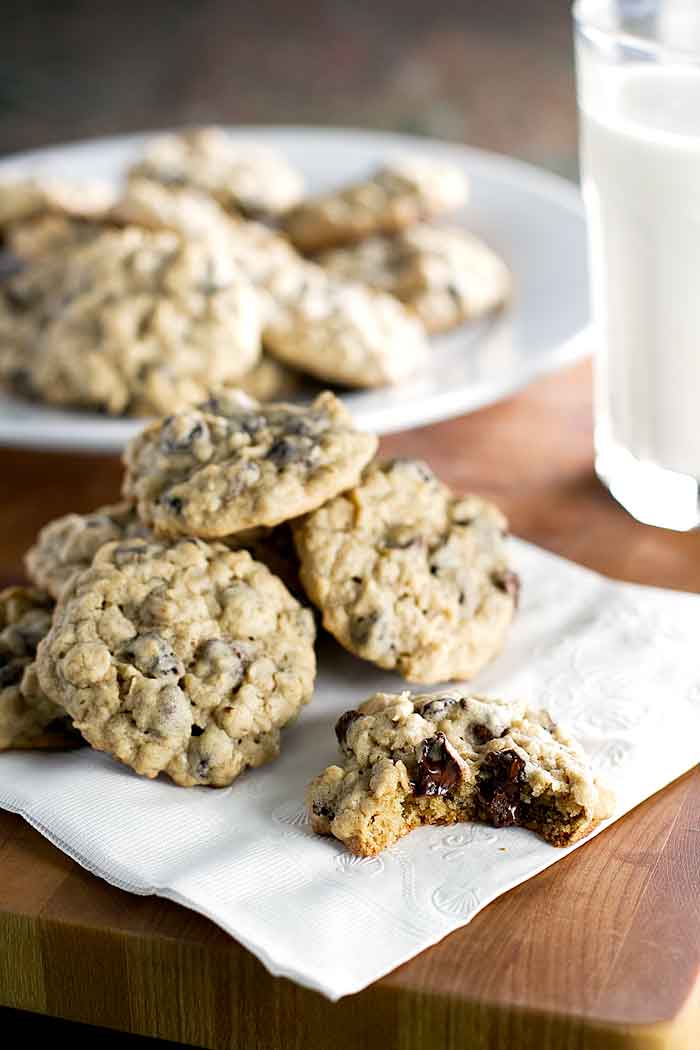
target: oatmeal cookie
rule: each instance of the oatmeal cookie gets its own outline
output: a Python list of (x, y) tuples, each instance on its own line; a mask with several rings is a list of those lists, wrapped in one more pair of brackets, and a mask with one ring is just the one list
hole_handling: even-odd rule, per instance
[(339, 245), (355, 242), (380, 233), (392, 233), (418, 222), (461, 207), (467, 199), (468, 187), (466, 176), (459, 168), (448, 163), (421, 156), (406, 156), (393, 159), (382, 165), (370, 176), (337, 190), (307, 198), (287, 213), (284, 220), (285, 229), (296, 247), (303, 252), (313, 252)]
[(324, 381), (360, 388), (379, 387), (399, 382), (416, 372), (428, 360), (430, 349), (422, 324), (394, 297), (358, 284), (349, 284), (328, 280), (307, 282), (295, 298), (292, 294), (280, 309), (267, 316), (263, 334), (265, 346), (269, 353), (291, 366)]
[(15, 223), (43, 214), (80, 218), (102, 217), (115, 201), (116, 193), (112, 185), (95, 181), (72, 182), (59, 178), (47, 176), (4, 178), (0, 181), (0, 231)]
[(85, 406), (117, 414), (156, 414), (189, 405), (207, 396), (211, 387), (234, 381), (255, 366), (260, 354), (260, 317), (257, 295), (247, 279), (233, 265), (226, 251), (202, 240), (182, 241), (176, 234), (132, 228), (105, 232), (86, 243), (44, 258), (12, 278), (0, 292), (0, 335), (4, 336), (0, 358), (0, 375), (10, 379), (22, 367), (33, 390), (50, 403)]
[(14, 749), (60, 749), (78, 746), (80, 739), (63, 710), (50, 700), (42, 691), (38, 683), (35, 661), (37, 645), (49, 632), (54, 604), (49, 595), (38, 590), (19, 587), (11, 587), (0, 592), (0, 751)]
[(509, 702), (457, 691), (430, 695), (376, 694), (356, 709), (344, 713), (337, 722), (336, 731), (342, 754), (341, 764), (328, 767), (308, 788), (308, 803), (315, 831), (335, 836), (354, 853), (371, 857), (418, 826), (476, 820), (500, 827), (517, 825), (534, 830), (555, 846), (566, 847), (589, 833), (601, 820), (613, 815), (613, 796), (596, 781), (583, 749), (543, 710), (534, 710), (520, 702)]
[(199, 407), (155, 422), (129, 443), (125, 455), (124, 497), (137, 503), (140, 518), (158, 534), (219, 538), (257, 526), (274, 526), (321, 505), (324, 501), (354, 485), (377, 447), (377, 437), (357, 431), (345, 407), (329, 392), (322, 393), (311, 405), (257, 404), (243, 394), (223, 392)]
[(507, 521), (495, 506), (476, 495), (458, 497), (439, 481), (426, 464), (408, 459), (370, 464), (358, 485), (294, 524), (295, 540), (301, 563), (300, 576), (306, 592), (322, 613), (323, 626), (349, 651), (386, 669), (395, 669), (410, 681), (427, 683), (470, 678), (500, 650), (516, 607), (519, 579), (509, 566), (505, 538)]
[(228, 210), (250, 216), (276, 216), (296, 204), (303, 193), (303, 181), (301, 176), (278, 151), (263, 144), (238, 140), (215, 126), (157, 137), (147, 144), (143, 158), (129, 172), (130, 177), (147, 178), (171, 187), (188, 187), (210, 195)]
[(298, 372), (286, 366), (267, 354), (263, 354), (252, 370), (237, 380), (235, 386), (253, 399), (260, 402), (283, 401), (296, 397), (304, 387), (304, 377)]
[(101, 547), (90, 568), (73, 576), (56, 607), (53, 627), (38, 649), (38, 671), (43, 690), (60, 701), (88, 741), (151, 779), (163, 771), (179, 785), (227, 786), (246, 768), (260, 765), (278, 755), (280, 731), (311, 697), (315, 672), (313, 615), (294, 600), (281, 582), (245, 551), (232, 552), (222, 545), (190, 540), (161, 544), (132, 538)]
[(31, 581), (57, 599), (74, 573), (88, 568), (98, 550), (106, 543), (134, 537), (148, 538), (150, 534), (148, 529), (142, 524), (135, 511), (127, 502), (106, 506), (87, 514), (71, 513), (50, 522), (41, 529), (34, 544), (25, 554), (25, 568)]
[(510, 291), (510, 274), (502, 259), (480, 239), (459, 228), (442, 227), (419, 224), (393, 236), (375, 237), (357, 244), (324, 253), (318, 260), (333, 277), (340, 280), (361, 282), (396, 296), (416, 314), (430, 332), (446, 331), (468, 320), (475, 320), (503, 305)]

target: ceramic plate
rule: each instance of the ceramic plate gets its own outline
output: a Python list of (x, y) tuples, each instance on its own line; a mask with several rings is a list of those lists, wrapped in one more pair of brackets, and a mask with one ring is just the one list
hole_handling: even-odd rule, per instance
[[(459, 145), (385, 133), (335, 129), (248, 127), (231, 130), (236, 137), (262, 139), (282, 149), (304, 173), (311, 191), (342, 183), (391, 155), (409, 151), (430, 154), (460, 165), (470, 177), (472, 191), (469, 204), (453, 220), (482, 236), (505, 258), (514, 275), (515, 295), (507, 311), (489, 322), (464, 326), (435, 339), (430, 366), (414, 378), (390, 389), (343, 394), (359, 426), (381, 433), (394, 432), (472, 411), (505, 397), (534, 378), (573, 361), (587, 352), (588, 297), (584, 219), (578, 189), (567, 181), (514, 160)], [(112, 419), (92, 413), (52, 409), (0, 394), (0, 444), (39, 448), (66, 449), (111, 453), (118, 452), (142, 424), (134, 419)], [(32, 172), (118, 179), (141, 149), (146, 136), (141, 135), (89, 141), (17, 155), (0, 162), (0, 176)]]

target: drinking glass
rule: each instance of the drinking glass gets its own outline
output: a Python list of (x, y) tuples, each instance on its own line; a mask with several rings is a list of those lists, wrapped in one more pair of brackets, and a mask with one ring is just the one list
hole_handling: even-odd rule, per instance
[(595, 342), (595, 441), (597, 474), (618, 501), (638, 520), (683, 531), (700, 525), (700, 0), (579, 0), (574, 5), (582, 183), (588, 223), (593, 327)]

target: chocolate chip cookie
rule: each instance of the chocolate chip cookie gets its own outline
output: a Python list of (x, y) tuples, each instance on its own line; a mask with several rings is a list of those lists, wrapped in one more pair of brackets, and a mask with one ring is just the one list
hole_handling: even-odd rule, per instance
[(59, 598), (65, 586), (75, 572), (88, 568), (100, 547), (107, 543), (134, 537), (149, 538), (149, 531), (128, 502), (107, 506), (87, 514), (71, 513), (49, 522), (39, 533), (35, 542), (25, 555), (25, 565), (27, 573), (32, 582), (49, 592), (55, 599)]
[(416, 314), (430, 332), (445, 331), (465, 321), (478, 319), (502, 305), (509, 294), (510, 274), (502, 259), (480, 239), (457, 227), (444, 227), (419, 224), (393, 236), (374, 237), (356, 244), (324, 253), (318, 260), (334, 278), (347, 281), (359, 281), (396, 296)]
[(282, 404), (259, 405), (243, 395), (224, 392), (196, 409), (172, 415), (149, 426), (128, 445), (125, 455), (124, 497), (137, 503), (140, 518), (160, 535), (189, 535), (215, 539), (256, 526), (273, 526), (313, 509), (355, 483), (377, 447), (377, 437), (357, 431), (346, 408), (329, 392), (324, 392), (309, 406)]
[(337, 190), (307, 198), (287, 213), (284, 219), (285, 228), (295, 246), (304, 252), (313, 252), (338, 245), (355, 242), (380, 233), (392, 233), (418, 222), (461, 207), (467, 199), (468, 187), (466, 176), (458, 167), (445, 162), (422, 156), (404, 156), (390, 160), (369, 176)]
[(613, 796), (596, 781), (583, 749), (542, 710), (534, 710), (519, 702), (508, 702), (458, 691), (430, 695), (376, 694), (358, 708), (342, 714), (335, 727), (342, 755), (341, 764), (328, 767), (308, 788), (308, 801), (313, 829), (322, 834), (333, 835), (358, 855), (373, 856), (418, 826), (476, 820), (500, 827), (515, 825), (534, 830), (554, 846), (566, 847), (589, 833), (602, 820), (612, 815)]
[(296, 204), (303, 193), (303, 178), (277, 150), (260, 143), (239, 141), (215, 126), (157, 137), (147, 144), (143, 158), (130, 171), (130, 177), (144, 177), (171, 187), (189, 187), (212, 196), (226, 209), (249, 216), (276, 216)]
[(370, 464), (358, 485), (293, 524), (300, 565), (303, 588), (322, 613), (323, 625), (346, 649), (386, 669), (394, 669), (411, 681), (428, 683), (470, 678), (500, 650), (516, 607), (519, 583), (509, 564), (506, 546), (506, 519), (494, 505), (477, 496), (458, 497), (439, 481), (426, 464), (409, 459)]
[(38, 650), (38, 672), (43, 690), (62, 704), (89, 743), (152, 779), (163, 771), (179, 785), (226, 786), (247, 768), (260, 765), (278, 755), (280, 731), (311, 697), (315, 672), (313, 616), (291, 597), (281, 581), (244, 551), (231, 551), (222, 545), (190, 540), (162, 544), (132, 538), (101, 547), (90, 568), (73, 576), (56, 607), (53, 626)]
[(35, 658), (37, 646), (49, 631), (54, 604), (49, 595), (38, 590), (19, 587), (11, 587), (0, 592), (0, 750), (21, 749), (61, 749), (80, 745), (80, 737), (72, 728), (66, 713), (45, 695), (39, 685), (36, 671)]
[(289, 365), (324, 381), (360, 388), (379, 387), (399, 382), (419, 370), (429, 360), (430, 348), (422, 324), (395, 298), (362, 285), (315, 279), (304, 283), (297, 296), (291, 296), (264, 324), (264, 343), (269, 353)]

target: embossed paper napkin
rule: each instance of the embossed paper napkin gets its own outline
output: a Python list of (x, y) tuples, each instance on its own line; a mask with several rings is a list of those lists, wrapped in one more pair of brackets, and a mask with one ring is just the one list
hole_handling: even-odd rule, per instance
[[(494, 898), (567, 855), (520, 828), (496, 830), (471, 824), (418, 830), (379, 857), (361, 860), (346, 853), (337, 842), (312, 835), (306, 822), (303, 799), (306, 782), (335, 757), (333, 726), (337, 715), (377, 689), (398, 690), (405, 684), (343, 654), (329, 642), (320, 652), (320, 673), (315, 698), (298, 723), (285, 733), (282, 757), (270, 766), (248, 774), (226, 790), (177, 788), (166, 781), (147, 782), (103, 755), (86, 750), (63, 755), (12, 753), (0, 756), (0, 806), (19, 813), (84, 867), (127, 891), (165, 896), (208, 916), (252, 951), (275, 974), (285, 975), (334, 999), (359, 990), (463, 924)], [(693, 766), (700, 758), (700, 678), (696, 662), (700, 631), (700, 597), (613, 582), (518, 541), (513, 554), (523, 578), (523, 601), (505, 652), (474, 684), (474, 688), (547, 706), (556, 719), (568, 723), (587, 748), (600, 775), (618, 794), (618, 817)], [(673, 748), (658, 747), (670, 724), (677, 728)], [(364, 950), (371, 932), (373, 951)]]

